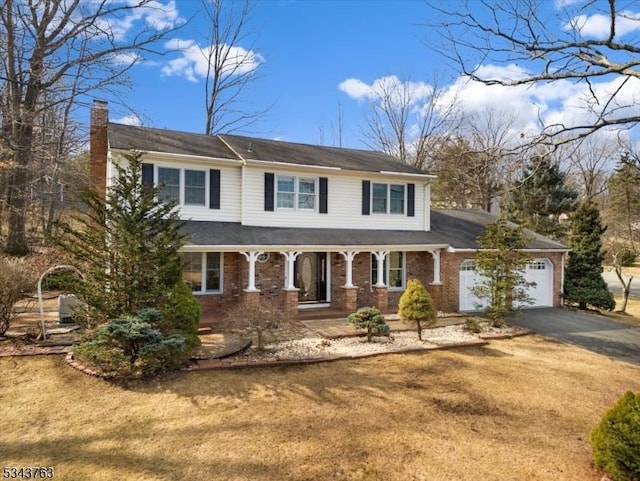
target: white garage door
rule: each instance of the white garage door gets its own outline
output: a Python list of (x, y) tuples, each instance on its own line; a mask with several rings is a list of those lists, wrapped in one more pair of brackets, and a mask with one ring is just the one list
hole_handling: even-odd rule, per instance
[[(553, 267), (551, 262), (547, 259), (535, 259), (527, 264), (525, 273), (525, 277), (528, 282), (534, 282), (536, 285), (529, 287), (529, 295), (532, 299), (533, 303), (529, 304), (523, 304), (519, 306), (523, 308), (532, 307), (551, 307), (553, 304)], [(459, 311), (473, 311), (482, 310), (487, 307), (488, 301), (476, 297), (472, 292), (472, 288), (482, 282), (483, 278), (475, 270), (475, 262), (471, 259), (466, 259), (461, 265), (459, 273)]]

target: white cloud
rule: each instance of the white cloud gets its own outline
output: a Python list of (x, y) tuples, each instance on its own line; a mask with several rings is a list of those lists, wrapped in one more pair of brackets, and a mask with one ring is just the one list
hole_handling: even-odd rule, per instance
[[(579, 30), (584, 37), (603, 39), (607, 37), (610, 33), (610, 16), (602, 14), (595, 14), (591, 15), (579, 15), (573, 18), (562, 27), (566, 30), (570, 30), (574, 29)], [(621, 37), (633, 31), (640, 31), (640, 13), (625, 10), (617, 13), (616, 20), (616, 36)]]
[(116, 123), (124, 124), (127, 125), (138, 126), (142, 125), (142, 121), (138, 115), (134, 114), (132, 114), (116, 119)]
[[(508, 123), (510, 130), (516, 135), (524, 134), (528, 137), (537, 135), (542, 127), (562, 126), (567, 127), (593, 124), (611, 96), (616, 92), (616, 100), (608, 105), (608, 117), (640, 116), (640, 79), (630, 78), (625, 83), (625, 77), (619, 76), (608, 81), (592, 79), (591, 88), (585, 82), (577, 83), (565, 80), (510, 87), (497, 85), (487, 85), (461, 76), (444, 88), (442, 94), (438, 95), (436, 109), (443, 114), (456, 100), (463, 110), (465, 118), (473, 118), (489, 114)], [(339, 84), (339, 89), (356, 100), (375, 100), (377, 89), (398, 78), (391, 76), (381, 78), (369, 84), (354, 78), (348, 79)], [(494, 65), (483, 65), (477, 71), (491, 78), (507, 80), (527, 75), (525, 70), (512, 65), (502, 67)], [(425, 82), (410, 83), (417, 99), (416, 108), (420, 108), (430, 100), (430, 88)], [(397, 83), (398, 88), (406, 88), (407, 84)]]
[(422, 82), (402, 81), (396, 76), (387, 76), (374, 80), (370, 85), (356, 78), (350, 78), (342, 82), (338, 86), (339, 89), (351, 97), (357, 100), (374, 100), (387, 97), (391, 103), (415, 105), (430, 97), (433, 91), (433, 87), (426, 83)]
[[(162, 69), (163, 74), (169, 76), (183, 76), (191, 82), (197, 82), (199, 78), (206, 78), (208, 68), (208, 59), (215, 48), (214, 46), (204, 47), (191, 40), (172, 39), (165, 44), (166, 49), (177, 51), (179, 56), (169, 61)], [(221, 50), (228, 50), (227, 61), (223, 73), (230, 75), (241, 75), (249, 73), (255, 70), (264, 62), (264, 58), (256, 52), (246, 50), (242, 47), (221, 45)]]
[(555, 0), (555, 5), (556, 9), (559, 9), (571, 6), (581, 2), (582, 0)]

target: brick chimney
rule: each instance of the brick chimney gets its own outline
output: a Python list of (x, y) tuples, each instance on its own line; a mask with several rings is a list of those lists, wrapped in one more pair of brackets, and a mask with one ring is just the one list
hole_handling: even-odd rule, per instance
[(107, 101), (94, 100), (91, 112), (90, 129), (90, 184), (91, 188), (104, 197), (106, 192), (106, 180), (108, 141), (107, 133), (108, 111)]

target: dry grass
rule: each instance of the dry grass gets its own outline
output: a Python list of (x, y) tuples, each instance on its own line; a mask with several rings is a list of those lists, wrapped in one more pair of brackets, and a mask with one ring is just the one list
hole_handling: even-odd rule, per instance
[(599, 474), (590, 466), (589, 430), (625, 390), (640, 391), (640, 368), (566, 345), (531, 336), (505, 341), (494, 341), (487, 347), (406, 355), (391, 355), (357, 361), (344, 361), (297, 367), (191, 372), (152, 382), (120, 386), (93, 379), (66, 366), (61, 357), (0, 358), (0, 442), (3, 466), (50, 465), (56, 467), (56, 479), (67, 480), (395, 480), (599, 480)]

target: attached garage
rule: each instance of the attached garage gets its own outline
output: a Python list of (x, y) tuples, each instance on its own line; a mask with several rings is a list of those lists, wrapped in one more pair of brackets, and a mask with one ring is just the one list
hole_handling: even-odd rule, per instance
[[(530, 304), (524, 304), (520, 307), (524, 308), (543, 307), (553, 307), (553, 275), (554, 271), (552, 262), (546, 258), (538, 258), (531, 261), (526, 265), (525, 276), (526, 280), (535, 284), (530, 287), (528, 291), (533, 302)], [(472, 289), (483, 281), (483, 277), (475, 270), (475, 261), (472, 259), (466, 259), (460, 264), (459, 279), (459, 311), (477, 311), (486, 308), (488, 304), (487, 300), (479, 298), (473, 294)]]

